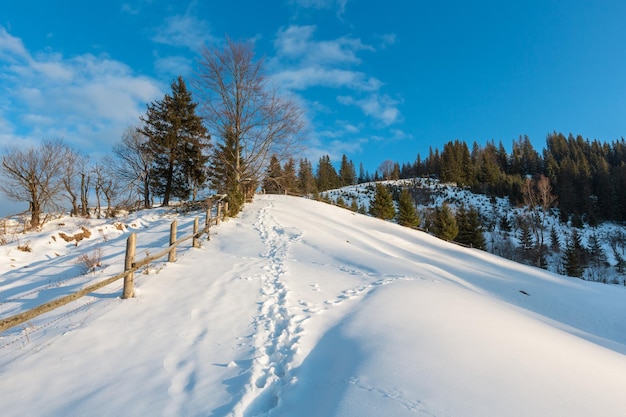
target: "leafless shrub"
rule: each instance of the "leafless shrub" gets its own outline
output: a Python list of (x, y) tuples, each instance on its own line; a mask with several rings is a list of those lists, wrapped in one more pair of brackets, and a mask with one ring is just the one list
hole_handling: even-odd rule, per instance
[(83, 253), (77, 258), (76, 263), (84, 269), (84, 273), (92, 272), (102, 265), (101, 261), (102, 257), (102, 250), (100, 247), (96, 247), (91, 253)]
[(17, 248), (19, 251), (26, 252), (32, 252), (32, 249), (30, 245), (30, 241), (26, 241), (25, 243), (19, 244), (19, 242)]

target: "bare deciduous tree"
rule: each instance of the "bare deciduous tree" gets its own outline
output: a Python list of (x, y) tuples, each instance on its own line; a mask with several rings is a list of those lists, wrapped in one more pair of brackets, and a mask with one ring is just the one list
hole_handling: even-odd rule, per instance
[(151, 208), (150, 179), (150, 170), (152, 162), (152, 157), (146, 148), (147, 137), (140, 133), (138, 128), (134, 126), (130, 126), (125, 130), (120, 143), (114, 146), (113, 153), (117, 159), (115, 165), (114, 171), (121, 181), (125, 183), (130, 192), (142, 196), (144, 208)]
[(94, 165), (92, 171), (94, 178), (94, 189), (97, 202), (96, 210), (96, 214), (99, 219), (101, 216), (101, 198), (104, 197), (107, 205), (105, 216), (108, 218), (112, 216), (112, 210), (113, 200), (116, 196), (117, 185), (113, 171), (113, 161), (108, 157), (104, 157), (102, 160)]
[(263, 60), (255, 61), (252, 43), (238, 43), (227, 39), (224, 49), (206, 48), (202, 51), (198, 75), (194, 84), (199, 94), (203, 116), (211, 134), (223, 142), (229, 139), (234, 142), (235, 149), (229, 152), (234, 158), (224, 158), (222, 154), (215, 152), (213, 164), (222, 164), (230, 173), (224, 177), (233, 179), (239, 189), (244, 191), (249, 197), (261, 180), (271, 156), (275, 154), (279, 162), (283, 162), (293, 155), (302, 142), (300, 134), (303, 126), (302, 111), (293, 99), (281, 93), (270, 85), (268, 78), (263, 73)]
[[(87, 211), (87, 202), (88, 186), (85, 188), (85, 181), (88, 181), (88, 157), (72, 150), (73, 149), (67, 148), (65, 162), (65, 169), (62, 176), (63, 187), (66, 197), (70, 200), (71, 208), (70, 215), (75, 216), (81, 215), (85, 216)], [(79, 198), (80, 200), (80, 208), (79, 205)]]
[(62, 177), (66, 167), (66, 161), (68, 153), (68, 147), (60, 140), (44, 141), (39, 145), (24, 149), (15, 148), (8, 150), (2, 158), (2, 169), (5, 179), (0, 184), (0, 190), (11, 200), (29, 203), (29, 211), (31, 215), (30, 227), (35, 228), (40, 227), (42, 211), (48, 209), (53, 209), (59, 207), (56, 200), (63, 189)]
[(541, 263), (545, 239), (545, 225), (549, 210), (556, 203), (556, 197), (552, 192), (552, 188), (548, 178), (542, 174), (536, 179), (527, 178), (523, 184), (522, 189), (523, 197), (525, 205), (530, 209), (530, 224), (535, 240), (535, 244), (537, 251), (537, 267)]

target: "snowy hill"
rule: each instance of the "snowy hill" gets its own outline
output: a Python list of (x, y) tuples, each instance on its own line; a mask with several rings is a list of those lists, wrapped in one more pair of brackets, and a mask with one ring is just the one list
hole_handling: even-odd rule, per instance
[[(151, 274), (137, 274), (137, 298), (121, 301), (119, 285), (86, 297), (85, 306), (72, 306), (28, 325), (0, 334), (0, 392), (3, 416), (37, 415), (152, 416), (327, 416), (623, 416), (626, 411), (626, 289), (564, 277), (439, 240), (429, 235), (318, 202), (286, 196), (257, 196), (241, 215), (214, 228), (212, 238), (199, 249), (181, 249), (177, 263), (153, 265)], [(32, 253), (16, 252), (15, 243), (3, 246), (0, 255), (0, 316), (23, 310), (51, 295), (121, 271), (124, 236), (134, 228), (144, 252), (166, 245), (169, 216), (146, 213), (127, 220), (123, 229), (102, 223), (88, 227), (92, 236), (76, 245), (50, 240), (51, 230), (29, 237)], [(99, 243), (103, 248), (103, 266), (94, 273), (80, 275), (75, 259), (80, 251), (91, 251)], [(182, 230), (188, 229), (193, 217), (179, 217)]]
[[(482, 228), (486, 243), (486, 251), (523, 263), (535, 265), (534, 259), (527, 259), (521, 248), (520, 237), (522, 233), (519, 221), (527, 221), (530, 211), (528, 207), (513, 207), (508, 198), (491, 198), (483, 194), (472, 193), (469, 189), (427, 178), (416, 178), (411, 179), (382, 181), (390, 188), (397, 190), (404, 188), (411, 190), (416, 201), (416, 207), (422, 218), (422, 227), (427, 228), (428, 219), (433, 217), (434, 209), (447, 202), (455, 212), (461, 205), (468, 209), (473, 208), (478, 212), (482, 221)], [(595, 238), (600, 246), (596, 259), (587, 266), (582, 275), (582, 279), (612, 284), (626, 285), (626, 276), (623, 269), (626, 255), (626, 226), (608, 222), (595, 226), (574, 227), (571, 223), (560, 222), (558, 208), (554, 207), (546, 216), (542, 232), (547, 247), (545, 253), (546, 269), (558, 273), (564, 274), (563, 258), (567, 244), (571, 242), (574, 231), (578, 234), (584, 247), (591, 251)], [(375, 194), (375, 183), (365, 183), (322, 192), (321, 195), (329, 202), (336, 203), (339, 198), (348, 206), (353, 201), (367, 210)], [(551, 234), (553, 229), (558, 239), (558, 245), (553, 244)], [(503, 231), (501, 222), (506, 219), (510, 229)]]

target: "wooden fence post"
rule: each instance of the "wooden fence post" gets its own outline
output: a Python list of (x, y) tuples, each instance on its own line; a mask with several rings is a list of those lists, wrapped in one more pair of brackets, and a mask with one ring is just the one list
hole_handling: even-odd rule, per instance
[(199, 228), (199, 219), (197, 216), (194, 221), (193, 232), (193, 236), (192, 243), (193, 241), (192, 247), (196, 248), (200, 247), (198, 236)]
[(221, 216), (222, 206), (222, 201), (219, 201), (217, 207), (216, 225), (218, 224)]
[(207, 240), (210, 240), (210, 235), (211, 217), (211, 213), (213, 205), (213, 199), (209, 200), (206, 214), (205, 227), (207, 235)]
[(227, 214), (229, 209), (229, 204), (227, 200), (224, 204), (224, 215), (223, 213), (224, 218), (225, 218)]
[[(126, 254), (125, 261), (125, 271), (129, 271), (133, 267), (135, 255), (136, 241), (136, 233), (131, 233), (127, 240)], [(124, 279), (124, 283), (122, 299), (126, 299), (134, 297), (134, 272), (130, 272), (125, 275)]]
[[(174, 220), (171, 225), (170, 234), (170, 246), (176, 243), (177, 225), (177, 220)], [(176, 260), (176, 249), (175, 247), (170, 250), (168, 258), (168, 262), (175, 262)]]

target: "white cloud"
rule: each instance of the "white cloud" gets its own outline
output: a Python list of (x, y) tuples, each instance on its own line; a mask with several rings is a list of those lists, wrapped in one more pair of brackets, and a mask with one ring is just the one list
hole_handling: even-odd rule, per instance
[(185, 76), (191, 73), (193, 66), (193, 62), (191, 59), (181, 56), (168, 56), (170, 57), (157, 58), (155, 62), (155, 68), (158, 73), (171, 78), (177, 77), (179, 75)]
[[(381, 92), (385, 84), (381, 80), (361, 70), (362, 63), (367, 54), (375, 53), (375, 48), (352, 36), (344, 36), (333, 39), (315, 39), (316, 27), (312, 25), (304, 26), (293, 25), (278, 31), (274, 43), (276, 55), (267, 62), (274, 82), (282, 88), (297, 93), (302, 97), (309, 97), (307, 90), (318, 89), (311, 95), (317, 97), (330, 94), (338, 99), (339, 103), (359, 109), (367, 117), (354, 124), (345, 119), (345, 113), (338, 105), (333, 108), (321, 105), (316, 99), (304, 100), (308, 115), (312, 141), (309, 151), (311, 155), (324, 154), (339, 157), (344, 153), (353, 154), (361, 152), (369, 139), (363, 138), (363, 132), (366, 128), (370, 130), (369, 137), (382, 129), (388, 131), (389, 127), (401, 121), (402, 117), (398, 107), (400, 102)], [(381, 47), (393, 43), (396, 38), (392, 35), (386, 35), (378, 38)], [(310, 7), (322, 6), (322, 2), (311, 1), (307, 3)], [(342, 122), (333, 123), (342, 118)]]
[(374, 77), (367, 77), (367, 75), (361, 72), (339, 69), (327, 68), (319, 66), (306, 67), (293, 69), (286, 69), (276, 74), (272, 77), (275, 82), (284, 88), (295, 90), (302, 90), (317, 86), (336, 88), (344, 87), (360, 91), (375, 91), (379, 89), (382, 83)]
[(13, 59), (17, 58), (18, 59), (23, 58), (29, 56), (25, 48), (21, 39), (14, 37), (8, 33), (4, 27), (0, 27), (0, 58), (9, 62)]
[(346, 5), (348, 0), (292, 0), (291, 3), (299, 7), (306, 8), (311, 8), (320, 10), (323, 9), (331, 9), (335, 8), (338, 17), (341, 17), (345, 12)]
[(67, 58), (57, 53), (50, 52), (30, 53), (24, 46), (21, 40), (12, 36), (0, 27), (0, 88), (4, 97), (0, 106), (0, 119), (4, 128), (2, 142), (26, 142), (46, 139), (61, 138), (76, 146), (80, 145), (87, 152), (109, 145), (118, 141), (123, 131), (129, 124), (137, 123), (139, 116), (144, 113), (146, 103), (160, 97), (162, 93), (158, 83), (150, 78), (136, 75), (127, 65), (103, 55), (99, 56), (88, 54)]
[(380, 41), (380, 46), (383, 50), (384, 49), (389, 46), (395, 44), (397, 39), (395, 34), (391, 33), (388, 34), (386, 34), (377, 36)]
[(199, 19), (195, 16), (186, 14), (173, 16), (166, 18), (164, 24), (156, 30), (152, 40), (159, 43), (177, 47), (184, 47), (194, 51), (199, 51), (203, 45), (213, 43), (218, 40), (210, 34), (210, 28), (207, 22)]
[(305, 65), (359, 64), (362, 60), (357, 57), (357, 53), (361, 51), (374, 51), (373, 47), (366, 45), (359, 39), (348, 37), (341, 37), (337, 39), (326, 41), (317, 41), (312, 38), (317, 27), (311, 25), (307, 26), (298, 26), (292, 25), (286, 29), (279, 31), (276, 38), (275, 45), (278, 56), (284, 59), (294, 59), (299, 61)]
[(399, 121), (401, 116), (400, 112), (397, 106), (400, 103), (386, 95), (373, 94), (361, 99), (356, 99), (350, 96), (338, 96), (337, 99), (339, 103), (346, 105), (354, 105), (358, 107), (367, 115), (376, 119), (385, 126), (391, 125)]

